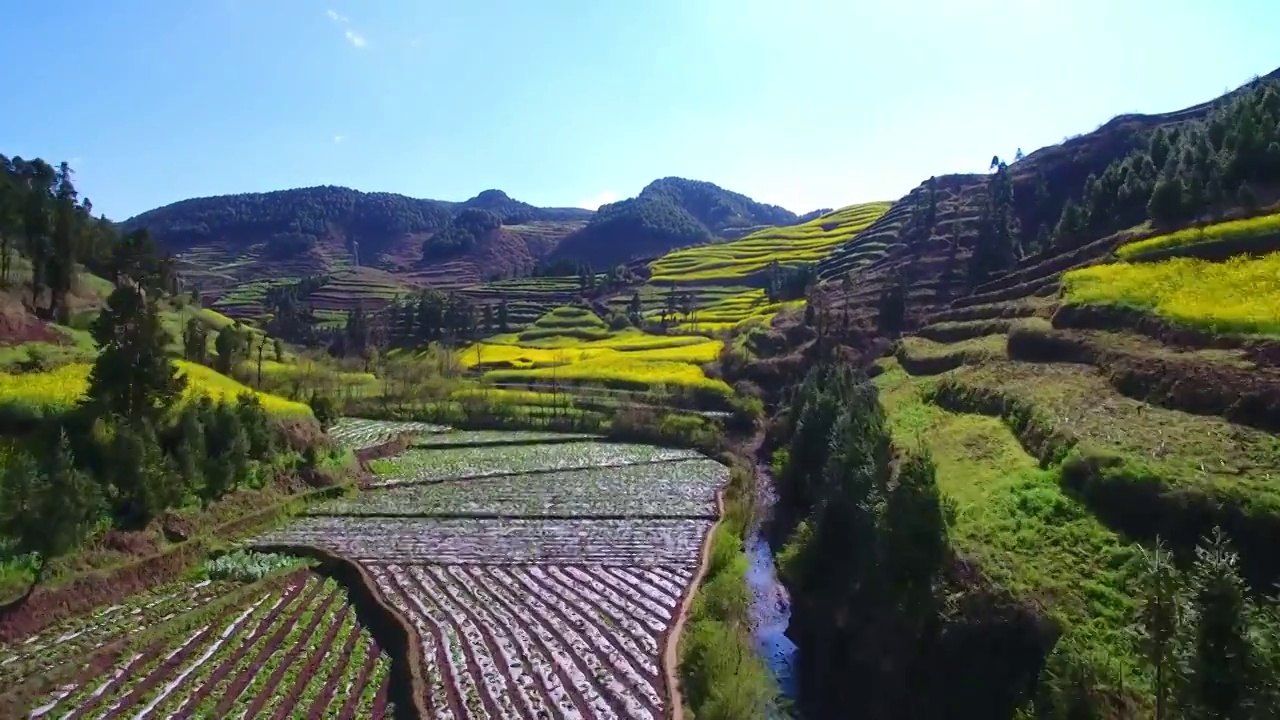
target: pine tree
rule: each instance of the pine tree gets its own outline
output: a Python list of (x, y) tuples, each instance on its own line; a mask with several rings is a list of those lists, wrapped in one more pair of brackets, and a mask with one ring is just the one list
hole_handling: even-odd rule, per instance
[(1186, 678), (1182, 700), (1184, 713), (1193, 717), (1220, 718), (1248, 718), (1253, 659), (1248, 634), (1250, 607), (1244, 584), (1237, 571), (1238, 559), (1220, 529), (1216, 529), (1207, 544), (1197, 548), (1197, 558), (1192, 574), (1189, 598), (1193, 623), (1186, 662)]
[(12, 241), (21, 231), (21, 215), (23, 198), (17, 176), (17, 169), (10, 159), (0, 153), (0, 284), (8, 286), (13, 248)]
[(1073, 198), (1068, 197), (1064, 205), (1058, 222), (1053, 233), (1054, 244), (1060, 247), (1073, 245), (1078, 241), (1080, 233), (1084, 230), (1085, 223), (1084, 214), (1082, 209)]
[(1145, 654), (1154, 671), (1154, 694), (1156, 702), (1156, 720), (1168, 718), (1168, 703), (1172, 689), (1176, 684), (1176, 645), (1184, 612), (1181, 606), (1181, 585), (1179, 575), (1161, 541), (1158, 538), (1153, 552), (1144, 554), (1146, 561), (1143, 576), (1143, 595), (1139, 610), (1139, 627)]
[(185, 492), (195, 495), (199, 495), (204, 485), (203, 468), (207, 454), (205, 443), (205, 431), (201, 422), (200, 411), (197, 405), (189, 405), (183, 409), (177, 428), (177, 439), (174, 451), (174, 462), (185, 486)]
[(52, 239), (48, 261), (47, 275), (50, 291), (50, 316), (65, 323), (65, 309), (63, 305), (66, 295), (70, 292), (74, 274), (76, 237), (80, 225), (79, 208), (76, 203), (78, 194), (71, 180), (72, 170), (65, 161), (59, 166), (53, 214)]
[(35, 553), (40, 563), (31, 590), (38, 584), (50, 562), (72, 550), (84, 541), (102, 516), (103, 498), (100, 486), (89, 476), (75, 468), (69, 442), (65, 432), (61, 432), (43, 467), (26, 452), (19, 452), (7, 461), (0, 488), (0, 530), (15, 543), (12, 549), (18, 553)]
[(225, 403), (216, 406), (210, 411), (211, 420), (205, 423), (205, 441), (208, 455), (204, 470), (205, 482), (204, 497), (206, 501), (216, 500), (235, 488), (241, 479), (247, 475), (251, 446), (239, 414), (234, 406)]
[(256, 367), (256, 387), (262, 388), (262, 378), (264, 354), (267, 340), (266, 335), (258, 336), (257, 358)]
[(236, 366), (244, 352), (247, 340), (235, 325), (228, 325), (219, 330), (215, 338), (215, 369), (225, 375), (229, 375)]
[(936, 480), (936, 466), (926, 450), (921, 449), (909, 455), (899, 465), (896, 484), (889, 492), (881, 520), (885, 555), (881, 565), (890, 575), (889, 587), (899, 606), (913, 622), (919, 622), (933, 610), (933, 585), (945, 562), (948, 544), (948, 534), (942, 499)]
[(204, 364), (207, 360), (207, 347), (208, 331), (206, 326), (196, 318), (192, 317), (185, 325), (183, 335), (183, 349), (184, 359), (197, 364)]
[(116, 415), (133, 420), (157, 420), (178, 400), (185, 386), (185, 378), (179, 375), (167, 352), (170, 337), (161, 324), (155, 299), (148, 300), (141, 289), (126, 282), (113, 291), (100, 315), (94, 322), (91, 332), (100, 349), (90, 375), (86, 401), (96, 407), (99, 415)]
[(26, 199), (22, 209), (22, 222), (26, 253), (31, 265), (32, 304), (39, 307), (39, 295), (46, 285), (46, 274), (51, 245), (49, 236), (51, 228), (51, 197), (56, 174), (53, 168), (39, 158), (24, 165), (22, 179), (27, 186)]
[(272, 434), (267, 414), (258, 396), (252, 393), (242, 393), (236, 400), (236, 411), (248, 443), (248, 454), (255, 459), (264, 459), (270, 455), (272, 448)]
[(501, 334), (510, 332), (509, 317), (509, 309), (507, 299), (503, 296), (498, 304), (497, 317), (498, 330)]
[(89, 475), (76, 468), (69, 440), (65, 431), (60, 431), (56, 446), (50, 454), (46, 471), (47, 487), (38, 515), (42, 518), (44, 533), (39, 551), (44, 562), (72, 550), (85, 540), (102, 516), (104, 501), (100, 485)]
[(181, 478), (173, 464), (163, 453), (152, 424), (143, 417), (132, 419), (116, 418), (113, 424), (114, 434), (110, 451), (112, 472), (111, 480), (115, 489), (114, 498), (117, 516), (128, 525), (141, 526), (179, 501), (183, 491)]

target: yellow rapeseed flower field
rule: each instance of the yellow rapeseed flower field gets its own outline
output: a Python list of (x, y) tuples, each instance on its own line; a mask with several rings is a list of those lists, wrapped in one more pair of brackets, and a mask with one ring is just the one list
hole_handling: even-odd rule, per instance
[(500, 383), (539, 381), (584, 382), (631, 390), (650, 390), (658, 386), (673, 386), (690, 390), (699, 390), (725, 398), (732, 397), (733, 390), (723, 381), (706, 377), (698, 365), (670, 360), (648, 360), (631, 357), (632, 353), (617, 353), (556, 367), (543, 367), (524, 370), (495, 370), (485, 374), (485, 379)]
[(846, 207), (802, 224), (761, 230), (730, 242), (711, 243), (671, 252), (650, 264), (653, 283), (680, 282), (714, 282), (738, 280), (766, 269), (775, 261), (783, 266), (793, 267), (816, 262), (827, 255), (834, 247), (848, 240), (875, 221), (889, 209), (891, 203), (873, 202)]
[(181, 360), (175, 362), (180, 374), (186, 376), (188, 383), (184, 395), (184, 401), (203, 396), (208, 396), (218, 402), (234, 402), (240, 394), (247, 392), (257, 395), (264, 408), (272, 415), (310, 417), (312, 413), (308, 405), (271, 394), (259, 392), (244, 385), (234, 379), (221, 374), (205, 366)]
[[(645, 391), (660, 385), (692, 389), (726, 397), (732, 392), (724, 382), (707, 378), (700, 366), (717, 358), (723, 347), (722, 341), (700, 336), (675, 336), (651, 335), (634, 328), (611, 332), (605, 328), (606, 337), (588, 340), (559, 335), (551, 345), (544, 337), (528, 341), (523, 334), (510, 334), (493, 337), (461, 350), (457, 357), (463, 368), (486, 371), (482, 378), (494, 382), (530, 382), (556, 379), (571, 383), (591, 384)], [(593, 314), (585, 320), (561, 307), (539, 321), (545, 327), (569, 321), (585, 326), (601, 321)]]
[(0, 372), (0, 405), (27, 416), (42, 417), (57, 415), (70, 410), (83, 398), (88, 386), (88, 376), (91, 366), (85, 363), (73, 363), (45, 372), (14, 374)]
[[(30, 417), (45, 417), (69, 411), (83, 399), (88, 387), (88, 379), (92, 365), (84, 363), (73, 363), (45, 372), (16, 374), (0, 373), (0, 406)], [(175, 362), (180, 373), (188, 378), (188, 386), (183, 395), (186, 401), (206, 395), (220, 402), (233, 401), (243, 392), (253, 392), (259, 396), (265, 409), (274, 415), (311, 417), (312, 413), (307, 405), (266, 393), (257, 393), (246, 386), (207, 367), (180, 360)]]
[(1225, 262), (1213, 262), (1189, 258), (1177, 258), (1155, 263), (1118, 263), (1085, 268), (1067, 273), (1062, 281), (1067, 301), (1088, 304), (1113, 304), (1148, 310), (1175, 321), (1214, 332), (1275, 335), (1280, 334), (1280, 252), (1260, 257), (1238, 256)]
[(1227, 240), (1258, 239), (1280, 235), (1280, 213), (1273, 214), (1218, 223), (1202, 227), (1193, 227), (1170, 233), (1156, 236), (1124, 245), (1116, 251), (1116, 255), (1122, 259), (1132, 259), (1138, 256), (1155, 251), (1206, 244)]

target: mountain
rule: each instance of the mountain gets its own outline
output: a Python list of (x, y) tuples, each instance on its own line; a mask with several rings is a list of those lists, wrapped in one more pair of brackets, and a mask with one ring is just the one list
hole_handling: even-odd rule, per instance
[[(433, 282), (443, 284), (473, 282), (487, 276), (526, 272), (564, 236), (581, 227), (594, 213), (577, 208), (541, 208), (513, 199), (500, 190), (488, 189), (463, 202), (418, 199), (392, 193), (368, 193), (334, 185), (257, 193), (248, 193), (188, 199), (143, 213), (120, 223), (124, 231), (145, 227), (161, 246), (176, 255), (187, 281), (214, 295), (239, 283), (326, 273), (355, 264), (403, 273), (425, 271)], [(431, 273), (446, 264), (444, 273)]]
[(676, 248), (720, 239), (740, 237), (745, 229), (766, 226), (789, 225), (798, 221), (797, 214), (777, 206), (759, 203), (744, 195), (730, 191), (708, 182), (666, 176), (652, 182), (633, 198), (602, 206), (586, 226), (564, 239), (553, 253), (553, 258), (570, 258), (591, 263), (597, 267), (611, 266), (637, 258), (657, 256)]

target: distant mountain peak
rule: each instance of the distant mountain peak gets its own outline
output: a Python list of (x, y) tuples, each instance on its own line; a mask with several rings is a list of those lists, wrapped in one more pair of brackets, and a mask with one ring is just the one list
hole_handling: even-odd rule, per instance
[(555, 256), (576, 258), (607, 265), (647, 256), (660, 255), (674, 248), (740, 235), (743, 228), (794, 224), (797, 220), (796, 214), (783, 208), (758, 202), (747, 196), (727, 190), (710, 182), (667, 176), (651, 182), (635, 197), (602, 206), (585, 227), (566, 238), (555, 252)]
[(489, 204), (511, 203), (514, 200), (502, 190), (490, 188), (483, 191), (464, 203), (465, 205), (481, 206)]

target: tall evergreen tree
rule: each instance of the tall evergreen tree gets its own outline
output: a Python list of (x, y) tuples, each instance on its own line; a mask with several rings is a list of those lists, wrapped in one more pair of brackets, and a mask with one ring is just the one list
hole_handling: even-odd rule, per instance
[(1186, 681), (1183, 697), (1184, 714), (1197, 718), (1243, 719), (1249, 717), (1253, 666), (1252, 647), (1248, 634), (1250, 609), (1245, 587), (1237, 569), (1238, 558), (1220, 529), (1216, 529), (1209, 541), (1197, 549), (1197, 559), (1192, 572), (1190, 595), (1193, 636), (1187, 648)]
[(15, 544), (13, 549), (20, 553), (35, 553), (39, 560), (36, 577), (31, 587), (39, 583), (50, 561), (69, 552), (84, 541), (102, 516), (103, 498), (100, 486), (86, 474), (76, 469), (66, 433), (61, 431), (43, 466), (25, 452), (18, 453), (7, 463), (0, 487), (0, 528)]
[(185, 485), (185, 492), (197, 495), (201, 492), (204, 484), (203, 468), (207, 454), (205, 443), (205, 430), (201, 422), (199, 407), (195, 404), (189, 404), (183, 410), (177, 426), (177, 437), (173, 453), (175, 465)]
[(182, 479), (171, 459), (162, 452), (153, 424), (143, 416), (127, 418), (115, 418), (111, 450), (111, 479), (115, 489), (114, 496), (117, 516), (128, 525), (141, 526), (181, 500), (183, 489)]
[(52, 228), (52, 240), (48, 262), (47, 274), (50, 291), (50, 316), (65, 322), (63, 303), (72, 286), (76, 259), (75, 254), (77, 236), (80, 231), (80, 209), (76, 202), (78, 194), (72, 182), (72, 170), (64, 161), (58, 169)]
[(24, 181), (26, 200), (23, 207), (22, 220), (26, 253), (31, 265), (31, 279), (34, 307), (39, 307), (39, 295), (46, 285), (46, 274), (51, 245), (50, 241), (51, 223), (51, 197), (56, 177), (54, 169), (42, 160), (37, 159), (24, 165), (21, 172)]
[(509, 308), (507, 299), (503, 296), (498, 304), (497, 317), (498, 330), (501, 334), (510, 332), (509, 315)]
[(207, 360), (208, 349), (207, 347), (208, 331), (206, 326), (196, 318), (193, 317), (187, 321), (183, 333), (183, 350), (184, 358), (192, 363), (204, 364)]
[(229, 325), (220, 329), (215, 338), (215, 367), (220, 373), (229, 375), (244, 355), (247, 341), (245, 335), (234, 325)]
[(1163, 720), (1169, 717), (1169, 699), (1176, 684), (1177, 663), (1175, 655), (1176, 643), (1184, 614), (1181, 604), (1181, 590), (1179, 574), (1162, 542), (1158, 538), (1155, 547), (1151, 553), (1144, 552), (1146, 562), (1143, 575), (1143, 593), (1139, 611), (1139, 624), (1144, 652), (1154, 671), (1154, 693), (1156, 704), (1156, 720)]
[(913, 623), (919, 623), (936, 611), (934, 585), (942, 570), (947, 555), (948, 533), (942, 499), (936, 480), (936, 466), (926, 449), (910, 453), (899, 465), (896, 483), (889, 492), (881, 520), (885, 554), (881, 564), (890, 577), (889, 589), (899, 606)]
[(89, 377), (87, 402), (97, 407), (100, 415), (115, 415), (132, 420), (157, 420), (178, 400), (185, 386), (185, 378), (179, 375), (167, 352), (170, 337), (161, 324), (155, 299), (147, 299), (141, 289), (126, 282), (113, 291), (90, 331), (100, 350)]

